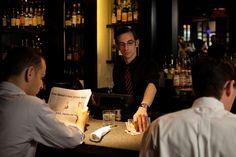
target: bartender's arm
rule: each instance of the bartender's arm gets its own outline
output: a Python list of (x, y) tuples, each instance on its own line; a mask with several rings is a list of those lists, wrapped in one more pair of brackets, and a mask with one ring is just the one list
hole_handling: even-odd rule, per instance
[(153, 83), (149, 83), (145, 91), (143, 99), (136, 113), (134, 114), (133, 119), (134, 124), (136, 131), (140, 132), (144, 132), (146, 129), (148, 125), (148, 119), (147, 108), (150, 107), (155, 97), (157, 90), (156, 86)]

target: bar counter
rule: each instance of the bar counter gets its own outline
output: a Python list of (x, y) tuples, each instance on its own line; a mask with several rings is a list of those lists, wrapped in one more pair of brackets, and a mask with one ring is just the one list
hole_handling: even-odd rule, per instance
[(109, 132), (102, 138), (100, 142), (92, 142), (89, 138), (91, 133), (102, 126), (102, 120), (91, 119), (88, 121), (88, 125), (87, 128), (85, 132), (85, 139), (83, 144), (78, 146), (77, 148), (71, 149), (61, 150), (53, 148), (51, 148), (41, 145), (39, 145), (37, 150), (36, 157), (41, 157), (46, 156), (50, 154), (53, 154), (53, 156), (70, 156), (103, 157), (127, 157), (135, 157), (139, 155), (139, 151), (142, 137), (142, 134), (136, 135), (134, 136), (126, 133), (125, 130), (126, 129), (125, 122), (116, 122), (114, 123), (118, 126), (112, 128), (110, 132)]

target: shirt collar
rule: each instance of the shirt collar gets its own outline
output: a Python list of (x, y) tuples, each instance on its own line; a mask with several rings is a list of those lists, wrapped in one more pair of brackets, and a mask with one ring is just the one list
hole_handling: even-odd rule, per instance
[(127, 66), (132, 67), (136, 65), (139, 59), (139, 57), (137, 55), (130, 63), (125, 66)]
[(4, 82), (6, 81), (0, 83), (0, 94), (4, 93), (15, 94), (26, 94), (23, 90), (13, 83), (9, 82)]
[(203, 97), (196, 99), (193, 104), (192, 106), (193, 108), (202, 107), (210, 108), (216, 110), (224, 110), (224, 104), (215, 98), (211, 97)]

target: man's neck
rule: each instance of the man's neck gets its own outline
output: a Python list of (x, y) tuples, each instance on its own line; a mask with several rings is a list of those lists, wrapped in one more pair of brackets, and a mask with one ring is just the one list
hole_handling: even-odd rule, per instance
[(137, 54), (135, 54), (129, 58), (124, 58), (126, 64), (128, 65), (130, 63), (136, 58)]

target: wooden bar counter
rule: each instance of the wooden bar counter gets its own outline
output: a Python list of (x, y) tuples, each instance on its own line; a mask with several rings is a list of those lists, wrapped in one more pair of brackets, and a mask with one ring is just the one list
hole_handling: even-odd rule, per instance
[(85, 139), (83, 144), (74, 149), (70, 149), (62, 150), (51, 148), (41, 145), (38, 146), (36, 157), (41, 157), (46, 156), (50, 154), (53, 154), (53, 156), (70, 156), (103, 157), (132, 157), (138, 157), (139, 153), (140, 145), (141, 147), (142, 134), (136, 135), (134, 136), (126, 133), (125, 131), (126, 127), (125, 122), (115, 122), (116, 126), (112, 128), (110, 132), (109, 132), (102, 138), (100, 142), (92, 142), (89, 138), (91, 133), (97, 129), (102, 127), (102, 120), (90, 119), (88, 122), (87, 130), (85, 132)]

